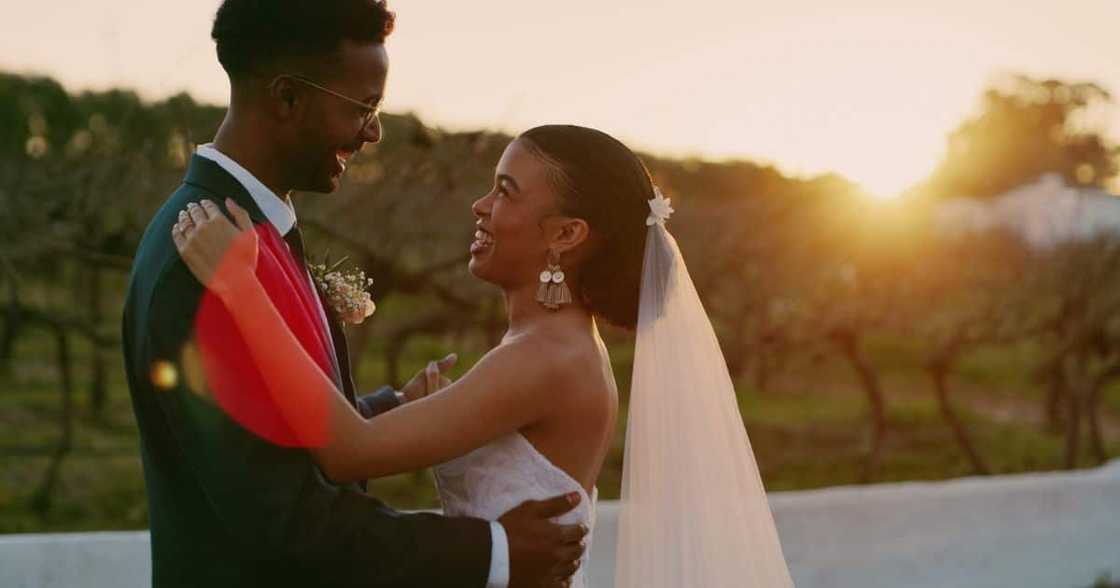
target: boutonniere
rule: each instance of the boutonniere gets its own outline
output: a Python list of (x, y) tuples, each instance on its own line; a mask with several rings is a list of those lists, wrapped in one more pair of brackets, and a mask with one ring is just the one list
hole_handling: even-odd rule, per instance
[(347, 257), (331, 264), (328, 257), (321, 263), (308, 265), (309, 270), (320, 291), (325, 298), (324, 302), (331, 308), (344, 324), (358, 325), (374, 313), (376, 307), (368, 290), (373, 281), (359, 268), (339, 269)]

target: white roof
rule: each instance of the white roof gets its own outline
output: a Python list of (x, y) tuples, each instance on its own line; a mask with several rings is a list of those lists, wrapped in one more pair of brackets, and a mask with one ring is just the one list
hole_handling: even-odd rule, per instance
[(955, 198), (944, 201), (936, 210), (936, 221), (939, 227), (952, 232), (982, 231), (997, 228), (1012, 229), (1034, 247), (1050, 247), (1070, 240), (1087, 240), (1105, 233), (1120, 234), (1120, 198), (1101, 190), (1071, 187), (1058, 175), (1050, 174), (1040, 178), (1037, 182), (1019, 187), (992, 199)]

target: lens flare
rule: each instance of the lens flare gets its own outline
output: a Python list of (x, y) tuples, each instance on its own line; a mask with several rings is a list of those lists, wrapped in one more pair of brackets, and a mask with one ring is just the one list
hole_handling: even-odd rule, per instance
[(175, 387), (178, 383), (178, 371), (174, 365), (170, 362), (165, 360), (156, 360), (152, 365), (150, 372), (151, 381), (157, 390), (168, 390)]

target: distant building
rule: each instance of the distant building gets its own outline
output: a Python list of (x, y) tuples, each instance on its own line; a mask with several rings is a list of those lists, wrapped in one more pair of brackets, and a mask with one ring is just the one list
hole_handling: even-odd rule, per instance
[(977, 232), (1000, 228), (1014, 231), (1033, 247), (1048, 248), (1060, 243), (1073, 240), (1087, 240), (1105, 233), (1120, 234), (1120, 198), (1100, 190), (1068, 186), (1060, 175), (1048, 174), (1040, 178), (1037, 182), (1016, 188), (1002, 195), (990, 199), (960, 198), (948, 199), (937, 207), (935, 221), (940, 229), (950, 232)]

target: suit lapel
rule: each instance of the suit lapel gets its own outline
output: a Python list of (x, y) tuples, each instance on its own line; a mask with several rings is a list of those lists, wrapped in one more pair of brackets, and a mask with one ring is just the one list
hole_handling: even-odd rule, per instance
[[(242, 184), (213, 161), (196, 154), (192, 156), (184, 182), (195, 186), (218, 197), (229, 197), (246, 210), (255, 225), (265, 225), (272, 239), (262, 239), (262, 246), (268, 248), (277, 261), (280, 270), (287, 278), (288, 290), (293, 292), (316, 327), (314, 331), (323, 354), (330, 359), (333, 380), (350, 402), (354, 403), (354, 394), (347, 352), (345, 335), (328, 305), (321, 305), (328, 318), (328, 329), (324, 330), (319, 315), (320, 301), (324, 299), (321, 292), (313, 291), (311, 281), (306, 272), (306, 264), (299, 262), (271, 223)], [(334, 344), (335, 356), (331, 358), (329, 341)], [(218, 202), (219, 206), (225, 208), (223, 203)], [(316, 291), (319, 284), (314, 284)]]
[[(323, 307), (328, 320), (330, 334), (336, 355), (335, 364), (338, 370), (342, 389), (347, 398), (353, 403), (356, 398), (349, 357), (348, 341), (341, 321), (334, 309), (324, 302)], [(326, 301), (327, 299), (317, 283), (315, 285), (320, 301)]]

